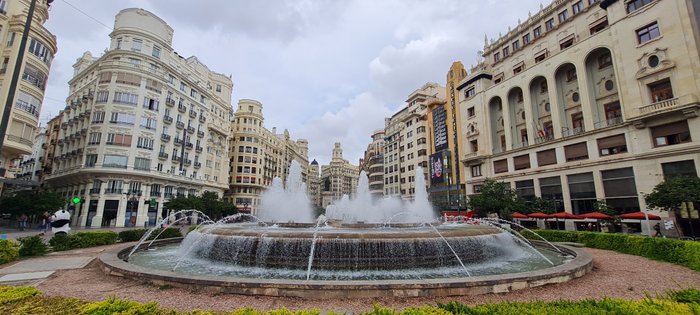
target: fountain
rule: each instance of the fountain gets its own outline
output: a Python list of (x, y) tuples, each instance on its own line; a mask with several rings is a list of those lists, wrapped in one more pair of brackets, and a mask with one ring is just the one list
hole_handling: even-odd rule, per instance
[[(301, 167), (293, 161), (285, 186), (278, 178), (264, 195), (256, 218), (268, 223), (228, 223), (227, 218), (212, 224), (206, 224), (188, 234), (179, 244), (168, 241), (157, 243), (148, 250), (127, 248), (100, 256), (103, 269), (109, 273), (175, 285), (193, 286), (231, 293), (313, 297), (442, 295), (473, 294), (504, 291), (565, 281), (581, 276), (592, 268), (590, 256), (579, 250), (527, 240), (498, 221), (488, 220), (473, 220), (467, 223), (441, 224), (429, 203), (425, 189), (417, 189), (413, 202), (391, 199), (373, 200), (370, 196), (366, 174), (361, 174), (356, 194), (351, 198), (346, 196), (326, 208), (326, 215), (313, 220), (305, 186), (301, 180)], [(423, 171), (417, 167), (415, 187), (425, 187)]]

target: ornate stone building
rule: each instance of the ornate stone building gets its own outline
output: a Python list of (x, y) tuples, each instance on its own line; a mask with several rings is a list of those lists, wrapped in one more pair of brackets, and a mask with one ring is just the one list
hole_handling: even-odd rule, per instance
[(336, 141), (332, 153), (332, 158), (329, 164), (321, 166), (320, 191), (321, 189), (321, 207), (325, 209), (328, 205), (334, 201), (341, 199), (344, 194), (350, 196), (355, 193), (359, 177), (359, 170), (358, 166), (353, 165), (343, 158), (341, 144)]
[(228, 141), (230, 130), (231, 95), (233, 84), (229, 76), (211, 71), (195, 57), (184, 58), (176, 53), (172, 48), (173, 30), (165, 21), (143, 9), (123, 9), (116, 17), (109, 47), (101, 57), (95, 58), (88, 51), (74, 63), (74, 76), (69, 82), (69, 94), (66, 107), (59, 116), (61, 123), (52, 159), (46, 177), (47, 185), (68, 199), (81, 196), (85, 201), (75, 208), (72, 218), (76, 226), (145, 226), (168, 214), (163, 208), (164, 201), (177, 196), (198, 195), (205, 191), (216, 192), (221, 196), (228, 186)]
[[(461, 120), (463, 143), (468, 144), (460, 157), (467, 174), (465, 181), (468, 193), (477, 193), (485, 178), (508, 182), (521, 197), (530, 200), (537, 196), (553, 201), (558, 209), (577, 214), (592, 212), (596, 200), (602, 200), (620, 213), (638, 211), (647, 208), (642, 196), (667, 177), (683, 174), (697, 175), (697, 166), (700, 161), (700, 121), (698, 117), (700, 90), (700, 64), (697, 2), (660, 0), (644, 1), (587, 1), (570, 0), (553, 2), (496, 40), (486, 42), (483, 51), (485, 60), (472, 67), (467, 77), (459, 82)], [(677, 214), (682, 230), (693, 220), (697, 226), (699, 220)], [(668, 213), (656, 213), (667, 218)]]
[(382, 197), (384, 194), (384, 160), (383, 156), (385, 135), (384, 130), (376, 130), (372, 135), (372, 141), (368, 146), (364, 153), (364, 157), (360, 160), (360, 171), (365, 171), (368, 178), (370, 193), (376, 197)]

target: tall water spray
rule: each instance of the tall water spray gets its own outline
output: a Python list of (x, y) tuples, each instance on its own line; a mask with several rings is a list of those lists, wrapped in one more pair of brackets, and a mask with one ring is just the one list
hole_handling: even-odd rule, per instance
[(428, 200), (427, 192), (425, 189), (425, 181), (422, 168), (417, 166), (415, 173), (415, 193), (413, 201), (403, 201), (397, 198), (384, 198), (380, 200), (373, 200), (369, 190), (368, 179), (365, 171), (361, 171), (355, 196), (351, 199), (346, 196), (330, 205), (326, 208), (326, 216), (331, 219), (347, 222), (384, 223), (421, 223), (430, 221), (435, 217), (433, 210)]
[(277, 177), (273, 179), (272, 186), (262, 194), (260, 207), (258, 208), (257, 217), (264, 221), (279, 222), (294, 222), (303, 223), (313, 222), (313, 218), (311, 204), (306, 192), (306, 186), (302, 180), (302, 173), (300, 164), (293, 159), (290, 166), (289, 174), (287, 178), (286, 185), (282, 186), (282, 180)]

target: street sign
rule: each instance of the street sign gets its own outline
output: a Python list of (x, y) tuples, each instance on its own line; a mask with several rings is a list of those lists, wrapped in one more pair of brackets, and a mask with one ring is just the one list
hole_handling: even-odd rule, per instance
[(155, 198), (151, 198), (149, 202), (149, 206), (151, 207), (155, 207), (156, 206), (156, 202), (157, 203)]

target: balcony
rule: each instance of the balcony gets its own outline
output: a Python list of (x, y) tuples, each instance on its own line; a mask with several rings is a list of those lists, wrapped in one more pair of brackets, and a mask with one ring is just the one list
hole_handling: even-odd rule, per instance
[(194, 167), (198, 169), (201, 168), (201, 162), (195, 162), (194, 165)]
[(100, 192), (100, 188), (93, 188), (89, 190), (89, 194), (99, 194)]
[(528, 142), (527, 141), (523, 141), (525, 142), (517, 143), (513, 144), (513, 148), (514, 150), (517, 149), (524, 148), (528, 146)]
[(570, 129), (565, 127), (563, 131), (562, 132), (562, 136), (565, 137), (569, 137), (577, 135), (582, 133), (585, 132), (585, 128), (582, 126), (574, 128), (572, 128)]
[(181, 159), (180, 157), (176, 156), (172, 156), (172, 157), (171, 161), (175, 162), (179, 162)]
[(150, 193), (150, 197), (159, 197), (161, 196), (161, 192), (157, 191), (151, 191)]
[(623, 121), (622, 117), (614, 117), (612, 118), (594, 123), (594, 125), (595, 129), (599, 129), (613, 126), (621, 124)]
[(187, 132), (191, 134), (193, 134), (195, 132), (195, 128), (191, 126), (188, 126), (187, 128)]
[(185, 113), (187, 110), (186, 106), (185, 106), (181, 104), (179, 105), (178, 106), (178, 111), (182, 112), (180, 113)]
[(200, 115), (199, 118), (199, 122), (203, 123), (206, 122), (206, 117), (204, 115)]
[(197, 147), (195, 149), (197, 153), (202, 153), (203, 151), (203, 147), (199, 146), (195, 146)]
[(167, 97), (165, 102), (167, 106), (172, 107), (175, 105), (175, 100), (171, 98)]
[(190, 166), (192, 164), (192, 160), (188, 159), (185, 159), (183, 163), (185, 164), (183, 165)]
[(647, 105), (639, 108), (640, 115), (645, 115), (656, 112), (680, 106), (679, 105), (679, 98), (673, 98), (664, 100)]
[(159, 158), (162, 159), (167, 159), (169, 157), (168, 153), (163, 152), (159, 152)]
[(197, 112), (193, 110), (190, 110), (189, 112), (189, 116), (192, 118), (196, 118), (197, 114)]
[(184, 140), (181, 139), (176, 137), (174, 140), (174, 144), (178, 146), (182, 145), (184, 141)]
[(187, 149), (192, 149), (193, 147), (193, 143), (189, 142), (188, 141), (185, 145)]
[(122, 194), (122, 189), (120, 188), (106, 188), (105, 190), (105, 194)]
[(171, 136), (166, 134), (162, 134), (161, 136), (161, 140), (165, 142), (168, 142), (171, 138)]
[(171, 193), (167, 192), (165, 193), (164, 194), (164, 198), (174, 198), (174, 194), (170, 192)]
[(63, 122), (65, 123), (61, 123), (61, 128), (65, 130), (66, 128), (67, 130), (68, 124), (69, 123)]
[(198, 131), (197, 132), (197, 136), (201, 138), (203, 138), (205, 134), (204, 131), (200, 131), (202, 130)]
[(176, 123), (176, 127), (179, 129), (183, 129), (185, 126), (184, 122), (179, 121)]
[(169, 116), (164, 116), (163, 119), (164, 122), (168, 124), (171, 124), (173, 122), (173, 118)]
[(63, 146), (65, 143), (64, 139), (60, 139), (59, 141), (58, 139), (58, 144), (59, 146)]
[(554, 140), (554, 139), (553, 135), (546, 135), (548, 136), (536, 137), (535, 139), (535, 143), (538, 144), (543, 143)]

